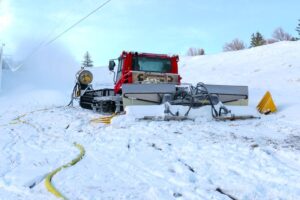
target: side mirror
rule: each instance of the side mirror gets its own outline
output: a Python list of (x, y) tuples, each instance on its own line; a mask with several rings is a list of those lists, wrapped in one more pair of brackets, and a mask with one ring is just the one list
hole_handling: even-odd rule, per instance
[(109, 71), (114, 71), (114, 67), (116, 66), (115, 62), (112, 60), (109, 61), (109, 67), (108, 65)]

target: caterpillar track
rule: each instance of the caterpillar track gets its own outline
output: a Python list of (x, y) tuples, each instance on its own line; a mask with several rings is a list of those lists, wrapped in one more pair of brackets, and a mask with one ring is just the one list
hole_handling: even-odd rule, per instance
[(83, 108), (93, 110), (97, 112), (109, 114), (114, 113), (116, 110), (116, 104), (114, 100), (111, 98), (115, 96), (114, 93), (113, 89), (102, 89), (98, 90), (86, 91), (80, 98), (80, 106)]

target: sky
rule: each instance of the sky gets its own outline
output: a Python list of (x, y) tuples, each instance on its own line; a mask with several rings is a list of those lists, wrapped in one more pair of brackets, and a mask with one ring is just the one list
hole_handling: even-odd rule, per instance
[(190, 47), (203, 48), (207, 54), (215, 54), (221, 52), (225, 43), (237, 38), (242, 40), (249, 45), (251, 34), (257, 31), (261, 32), (265, 38), (270, 38), (274, 29), (281, 27), (292, 35), (297, 36), (295, 29), (300, 18), (299, 10), (300, 0), (212, 0), (208, 1), (202, 0), (112, 0), (100, 10), (72, 29), (48, 46), (40, 45), (41, 43), (49, 41), (97, 7), (106, 0), (45, 0), (41, 1), (33, 0), (0, 0), (0, 42), (5, 43), (5, 53), (17, 56), (19, 60), (26, 59), (34, 52), (33, 57), (38, 57), (41, 48), (48, 49), (62, 48), (80, 62), (85, 52), (89, 51), (96, 67), (107, 65), (109, 59), (118, 57), (123, 50), (184, 55)]

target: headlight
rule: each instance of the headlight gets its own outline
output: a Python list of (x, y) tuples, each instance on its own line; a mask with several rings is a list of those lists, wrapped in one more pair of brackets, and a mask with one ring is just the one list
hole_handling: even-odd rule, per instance
[(93, 75), (90, 71), (86, 70), (81, 70), (83, 71), (79, 71), (78, 74), (77, 79), (79, 83), (83, 85), (87, 85), (91, 83), (93, 79)]

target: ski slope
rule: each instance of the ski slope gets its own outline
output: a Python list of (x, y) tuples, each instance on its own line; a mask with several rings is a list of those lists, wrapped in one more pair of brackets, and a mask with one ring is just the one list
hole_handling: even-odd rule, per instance
[[(43, 178), (50, 172), (75, 158), (79, 153), (72, 143), (76, 142), (85, 147), (86, 156), (74, 166), (63, 170), (53, 177), (53, 184), (69, 199), (210, 199), (218, 200), (243, 199), (300, 199), (300, 120), (298, 116), (300, 109), (300, 42), (281, 42), (276, 44), (235, 52), (230, 52), (213, 55), (180, 58), (180, 72), (184, 82), (220, 84), (249, 85), (250, 103), (248, 107), (230, 107), (235, 114), (254, 114), (260, 116), (254, 108), (267, 89), (271, 92), (278, 107), (278, 113), (262, 117), (258, 120), (215, 122), (210, 115), (210, 108), (204, 107), (190, 112), (196, 120), (180, 122), (136, 121), (134, 113), (114, 118), (110, 126), (89, 121), (101, 115), (77, 107), (65, 107), (69, 100), (70, 93), (64, 89), (23, 86), (0, 95), (0, 131), (1, 135), (0, 146), (0, 199), (57, 199), (45, 188)], [(107, 77), (111, 75), (102, 68), (94, 69), (94, 75), (100, 74), (96, 81), (97, 87), (106, 87), (112, 84)], [(18, 77), (9, 81), (18, 82)]]

